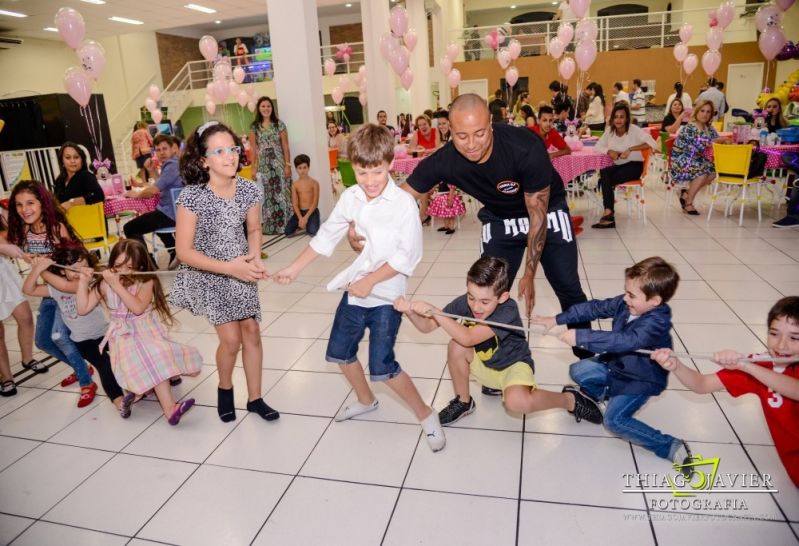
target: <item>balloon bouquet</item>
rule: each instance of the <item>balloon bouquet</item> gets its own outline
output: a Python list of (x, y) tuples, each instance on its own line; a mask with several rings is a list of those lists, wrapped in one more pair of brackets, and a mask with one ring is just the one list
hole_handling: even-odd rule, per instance
[(63, 80), (65, 88), (70, 97), (76, 101), (80, 107), (80, 115), (85, 120), (95, 156), (96, 161), (109, 161), (102, 159), (103, 137), (100, 125), (100, 116), (97, 100), (94, 101), (94, 110), (90, 106), (93, 82), (98, 81), (106, 66), (105, 51), (101, 44), (93, 40), (84, 40), (85, 32), (85, 23), (81, 14), (72, 8), (60, 8), (55, 16), (55, 24), (60, 35), (66, 44), (76, 52), (80, 65), (67, 68)]
[[(782, 25), (782, 14), (792, 6), (795, 0), (777, 0), (776, 5), (770, 5), (759, 8), (755, 17), (757, 27), (761, 34), (758, 41), (759, 49), (768, 62), (776, 59), (781, 60), (786, 58), (784, 50), (786, 43), (786, 39)], [(787, 52), (789, 58), (799, 58), (799, 53), (795, 49)], [(767, 63), (766, 81), (768, 81), (768, 73), (770, 69), (771, 63)]]
[[(403, 6), (397, 5), (390, 10), (389, 19), (390, 32), (384, 33), (380, 39), (380, 49), (381, 55), (390, 65), (395, 73), (399, 78), (400, 84), (404, 89), (409, 90), (414, 80), (414, 75), (410, 65), (410, 56), (417, 44), (419, 36), (415, 28), (409, 28), (409, 24), (407, 12)], [(457, 49), (455, 54), (452, 59), (457, 56)]]
[[(212, 79), (206, 84), (205, 109), (209, 116), (215, 116), (218, 104), (224, 105), (229, 97), (233, 98), (242, 109), (246, 106), (250, 112), (255, 112), (256, 103), (254, 83), (244, 84), (246, 74), (241, 65), (233, 68), (229, 58), (218, 53), (218, 44), (215, 38), (209, 35), (204, 35), (199, 41), (199, 49), (204, 59), (212, 64)], [(238, 110), (240, 117), (243, 111)]]
[(518, 81), (519, 77), (519, 72), (516, 66), (510, 65), (513, 61), (517, 60), (521, 53), (522, 49), (521, 43), (516, 39), (509, 40), (508, 45), (504, 47), (499, 47), (501, 35), (504, 38), (508, 33), (504, 28), (500, 27), (492, 30), (484, 37), (484, 41), (496, 52), (496, 59), (500, 66), (505, 72), (505, 80), (508, 86), (506, 99), (508, 103), (512, 103), (512, 89)]
[[(336, 46), (337, 50), (335, 54), (336, 58), (342, 60), (346, 66), (346, 74), (340, 77), (338, 85), (332, 90), (331, 95), (334, 101), (338, 106), (343, 101), (344, 93), (351, 87), (352, 81), (350, 78), (350, 66), (349, 64), (353, 51), (352, 47), (346, 42)], [(366, 105), (368, 101), (366, 86), (366, 66), (362, 65), (359, 69), (354, 78), (354, 83), (357, 87), (359, 92), (359, 101), (362, 106)], [(329, 58), (323, 62), (324, 73), (328, 76), (334, 75), (337, 67), (335, 59)]]

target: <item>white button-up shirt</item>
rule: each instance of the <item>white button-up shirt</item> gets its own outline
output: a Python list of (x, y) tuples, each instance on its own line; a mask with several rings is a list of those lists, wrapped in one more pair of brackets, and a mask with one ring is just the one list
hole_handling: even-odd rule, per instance
[(373, 307), (390, 304), (396, 297), (405, 295), (407, 280), (421, 259), (423, 250), (421, 225), (417, 206), (413, 196), (399, 188), (390, 177), (381, 195), (369, 201), (359, 185), (352, 186), (343, 192), (332, 212), (310, 243), (312, 249), (319, 254), (329, 257), (347, 232), (351, 221), (355, 222), (357, 233), (365, 237), (364, 248), (351, 265), (337, 275), (326, 287), (331, 291), (344, 288), (387, 264), (399, 274), (375, 285), (369, 297), (357, 298), (350, 295), (348, 301), (352, 306)]
[[(609, 151), (623, 152), (632, 147), (642, 144), (646, 144), (654, 150), (658, 148), (658, 144), (653, 139), (648, 131), (631, 124), (627, 132), (621, 137), (617, 135), (615, 129), (611, 127), (606, 130), (594, 147), (594, 150), (605, 154)], [(643, 156), (641, 151), (634, 151), (625, 159), (620, 158), (615, 160), (614, 164), (619, 165), (634, 161), (643, 161)]]

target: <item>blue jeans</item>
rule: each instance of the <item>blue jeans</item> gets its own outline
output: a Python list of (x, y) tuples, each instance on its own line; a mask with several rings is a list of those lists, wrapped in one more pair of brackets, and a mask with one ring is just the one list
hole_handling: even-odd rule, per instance
[(326, 361), (345, 365), (357, 362), (358, 345), (364, 335), (366, 327), (370, 330), (368, 363), (371, 381), (381, 381), (394, 378), (402, 371), (395, 358), (394, 347), (402, 316), (392, 305), (384, 305), (369, 308), (348, 304), (348, 294), (344, 293), (336, 312), (326, 353)]
[(63, 321), (59, 309), (55, 300), (51, 298), (43, 298), (40, 304), (37, 317), (35, 333), (35, 345), (41, 350), (72, 367), (81, 387), (91, 385), (93, 381), (89, 373), (87, 364), (82, 357), (76, 345), (70, 338), (70, 330)]
[(611, 432), (621, 438), (651, 451), (660, 457), (671, 460), (674, 454), (680, 445), (681, 441), (669, 435), (663, 433), (632, 417), (649, 399), (651, 395), (639, 394), (624, 394), (608, 396), (608, 381), (609, 369), (607, 365), (594, 359), (585, 359), (572, 364), (569, 370), (570, 376), (580, 387), (583, 392), (598, 402), (607, 398), (607, 405), (604, 415), (604, 425)]

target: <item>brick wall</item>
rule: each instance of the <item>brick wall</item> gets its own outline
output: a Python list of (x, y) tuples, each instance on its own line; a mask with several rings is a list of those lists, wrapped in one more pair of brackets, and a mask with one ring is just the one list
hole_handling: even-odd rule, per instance
[(160, 33), (156, 33), (156, 38), (161, 70), (164, 85), (166, 86), (187, 62), (204, 59), (199, 50), (198, 40), (194, 38), (189, 38)]
[(330, 43), (333, 45), (337, 45), (345, 42), (350, 43), (363, 42), (363, 36), (362, 27), (361, 23), (355, 23), (351, 24), (330, 26)]

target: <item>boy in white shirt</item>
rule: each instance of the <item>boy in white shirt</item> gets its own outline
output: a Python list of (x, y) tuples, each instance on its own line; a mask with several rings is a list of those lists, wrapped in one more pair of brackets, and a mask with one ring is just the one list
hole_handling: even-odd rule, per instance
[(354, 169), (357, 184), (344, 191), (330, 215), (311, 242), (292, 264), (273, 275), (278, 283), (287, 284), (295, 280), (299, 273), (319, 255), (330, 256), (354, 221), (359, 234), (365, 237), (364, 248), (350, 266), (338, 274), (327, 286), (328, 290), (346, 289), (336, 313), (326, 353), (326, 361), (338, 364), (357, 395), (357, 401), (343, 409), (335, 421), (343, 421), (376, 409), (379, 402), (366, 381), (362, 367), (357, 357), (357, 349), (367, 327), (370, 331), (369, 356), (369, 371), (371, 381), (383, 381), (408, 404), (420, 422), (429, 446), (435, 452), (444, 448), (446, 441), (437, 412), (425, 404), (412, 381), (395, 360), (394, 345), (401, 321), (401, 313), (395, 310), (391, 302), (405, 294), (407, 280), (422, 257), (422, 232), (417, 206), (410, 194), (399, 188), (389, 176), (394, 150), (394, 139), (385, 127), (367, 123), (353, 134), (348, 145), (348, 155)]

